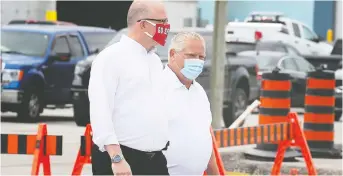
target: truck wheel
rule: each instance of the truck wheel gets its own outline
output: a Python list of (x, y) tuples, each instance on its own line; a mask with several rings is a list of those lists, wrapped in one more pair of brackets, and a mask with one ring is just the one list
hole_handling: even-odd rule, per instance
[(342, 111), (335, 111), (335, 121), (339, 121), (340, 120), (342, 115)]
[(18, 119), (20, 119), (20, 121), (33, 121), (37, 119), (38, 118), (40, 114), (40, 110), (42, 107), (42, 99), (40, 94), (35, 89), (31, 89), (24, 92), (23, 102), (22, 100), (22, 102), (19, 109), (18, 115)]
[(74, 99), (73, 102), (74, 119), (77, 126), (83, 126), (83, 127), (90, 123), (89, 106), (89, 101), (87, 95), (83, 94), (78, 97), (78, 99)]
[(223, 115), (225, 126), (225, 127), (229, 127), (245, 110), (247, 106), (248, 102), (248, 98), (245, 92), (242, 88), (236, 88), (235, 92), (233, 94), (232, 102), (229, 103), (228, 107), (223, 109)]

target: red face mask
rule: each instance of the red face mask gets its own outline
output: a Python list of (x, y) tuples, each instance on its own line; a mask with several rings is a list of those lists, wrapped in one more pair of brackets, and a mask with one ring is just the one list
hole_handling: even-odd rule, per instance
[(170, 28), (170, 24), (155, 24), (147, 20), (145, 20), (149, 23), (154, 26), (155, 26), (155, 34), (153, 36), (147, 32), (145, 32), (145, 34), (152, 38), (155, 41), (162, 46), (164, 46), (166, 42), (166, 39), (168, 35)]

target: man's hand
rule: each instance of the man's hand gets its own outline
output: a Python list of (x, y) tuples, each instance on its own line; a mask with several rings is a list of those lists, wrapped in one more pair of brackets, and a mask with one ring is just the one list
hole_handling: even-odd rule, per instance
[(112, 163), (112, 170), (114, 174), (114, 176), (120, 175), (121, 176), (131, 176), (132, 174), (131, 169), (129, 165), (126, 161), (127, 160), (123, 160), (118, 163)]

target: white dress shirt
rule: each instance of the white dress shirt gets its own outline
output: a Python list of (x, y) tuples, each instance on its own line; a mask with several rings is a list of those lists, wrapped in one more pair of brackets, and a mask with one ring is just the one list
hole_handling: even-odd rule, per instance
[(161, 104), (161, 99), (159, 86), (161, 82), (161, 74), (163, 70), (163, 66), (159, 57), (153, 52), (149, 52), (141, 45), (127, 36), (123, 35), (120, 41), (109, 46), (99, 53), (92, 65), (91, 74), (89, 84), (90, 118), (93, 134), (93, 141), (98, 146), (101, 151), (105, 151), (104, 146), (110, 144), (118, 144), (142, 151), (157, 151), (163, 149), (168, 141), (167, 134), (168, 121), (163, 112)]
[(173, 71), (167, 66), (166, 66), (163, 72), (166, 93), (165, 98), (166, 108), (166, 112), (169, 118), (169, 135), (170, 145), (167, 151), (164, 153), (167, 159), (168, 167), (170, 175), (203, 175), (203, 173), (206, 169), (212, 153), (212, 139), (210, 130), (212, 119), (209, 102), (206, 94), (202, 86), (194, 80), (193, 83), (188, 90), (182, 83), (181, 83)]

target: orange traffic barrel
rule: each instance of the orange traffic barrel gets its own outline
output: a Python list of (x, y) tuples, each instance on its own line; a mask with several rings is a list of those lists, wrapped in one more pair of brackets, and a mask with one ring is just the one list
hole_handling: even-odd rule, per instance
[[(286, 73), (281, 73), (277, 70), (275, 71), (262, 74), (262, 79), (260, 97), (259, 120), (259, 125), (262, 125), (288, 122), (287, 117), (291, 107), (291, 87), (290, 75)], [(275, 160), (278, 144), (265, 143), (263, 144), (257, 144), (256, 148), (250, 151), (245, 154), (251, 155), (260, 159), (261, 158), (268, 160)], [(302, 155), (297, 151), (292, 149), (288, 149), (285, 154), (285, 160), (295, 160), (295, 157)], [(274, 135), (277, 135), (276, 131)]]
[(340, 146), (334, 147), (334, 125), (335, 117), (334, 113), (335, 103), (335, 99), (334, 95), (335, 91), (335, 77), (334, 72), (330, 71), (317, 70), (313, 72), (309, 72), (307, 78), (307, 85), (305, 99), (304, 129), (304, 133), (309, 147), (312, 154), (312, 156), (323, 157), (341, 157), (341, 149), (336, 149)]

